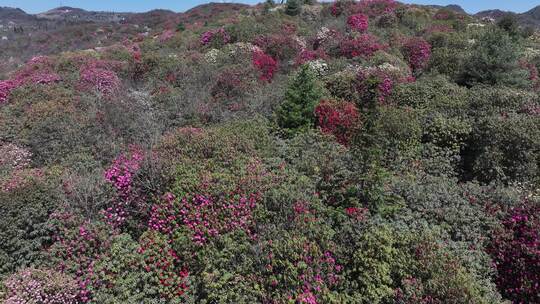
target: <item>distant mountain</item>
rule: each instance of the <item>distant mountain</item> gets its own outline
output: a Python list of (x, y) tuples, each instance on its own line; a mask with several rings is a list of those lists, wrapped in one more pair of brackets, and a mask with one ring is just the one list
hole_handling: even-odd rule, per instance
[(487, 10), (476, 13), (474, 16), (478, 18), (491, 18), (497, 20), (505, 16), (510, 15), (518, 15), (512, 12), (504, 11), (496, 9), (494, 10)]
[(36, 17), (30, 14), (28, 14), (22, 10), (18, 8), (2, 7), (0, 7), (0, 24), (5, 23), (7, 23), (11, 21), (16, 23), (24, 21), (32, 21), (36, 19)]
[(497, 21), (506, 16), (514, 16), (520, 25), (525, 26), (530, 26), (540, 28), (540, 6), (538, 6), (524, 13), (518, 14), (513, 12), (497, 10), (490, 10), (482, 11), (474, 15), (475, 17), (480, 18), (491, 18)]
[(461, 6), (453, 4), (445, 6), (437, 5), (428, 5), (431, 7), (439, 9), (446, 9), (454, 11), (458, 13), (464, 14), (468, 14), (467, 13)]
[(133, 13), (102, 12), (87, 11), (82, 9), (70, 7), (59, 7), (43, 13), (37, 14), (37, 17), (46, 19), (51, 20), (60, 20), (79, 21), (102, 22), (119, 22), (124, 20)]
[(520, 15), (521, 22), (525, 25), (540, 27), (540, 6), (538, 6)]
[(148, 26), (152, 28), (156, 27), (157, 25), (161, 25), (177, 21), (179, 14), (169, 10), (158, 9), (143, 13), (135, 13), (130, 15), (126, 17), (124, 23), (141, 25), (142, 26)]

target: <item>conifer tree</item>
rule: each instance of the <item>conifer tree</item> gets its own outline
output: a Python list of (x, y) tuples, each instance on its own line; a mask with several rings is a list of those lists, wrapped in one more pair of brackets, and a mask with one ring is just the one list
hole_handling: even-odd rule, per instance
[(301, 11), (301, 3), (297, 0), (287, 0), (285, 13), (288, 15), (293, 16), (294, 16), (298, 15)]
[(315, 121), (314, 112), (315, 107), (323, 96), (322, 88), (317, 81), (315, 74), (308, 65), (303, 65), (297, 75), (294, 76), (285, 94), (285, 100), (281, 105), (277, 111), (277, 117), (278, 125), (283, 129), (287, 136), (291, 136), (297, 133), (307, 129), (313, 126)]

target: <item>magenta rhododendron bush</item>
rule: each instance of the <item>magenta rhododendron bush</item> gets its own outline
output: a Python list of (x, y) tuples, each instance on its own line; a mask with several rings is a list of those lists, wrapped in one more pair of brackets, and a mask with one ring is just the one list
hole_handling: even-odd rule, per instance
[(359, 129), (361, 125), (360, 120), (360, 115), (358, 110), (354, 104), (349, 102), (343, 102), (323, 101), (315, 108), (315, 114), (318, 121), (318, 125), (323, 133), (335, 135), (338, 142), (347, 146), (354, 135), (355, 131)]
[(277, 69), (277, 61), (270, 56), (260, 51), (254, 51), (253, 54), (253, 64), (260, 73), (259, 79), (265, 81), (271, 82)]
[(540, 207), (536, 206), (530, 202), (525, 202), (523, 206), (516, 207), (511, 209), (503, 221), (503, 227), (493, 237), (492, 243), (490, 246), (490, 252), (494, 260), (494, 266), (497, 271), (496, 278), (496, 282), (503, 293), (505, 295), (516, 303), (533, 303), (539, 301), (540, 282)]
[(510, 16), (490, 13), (471, 15), (457, 5), (404, 3), (391, 0), (345, 0), (327, 1), (285, 0), (254, 4), (209, 2), (178, 12), (167, 6), (147, 12), (113, 12), (106, 2), (95, 12), (66, 6), (31, 15), (18, 8), (0, 7), (0, 299), (0, 303), (59, 304), (112, 303), (413, 304), (510, 304), (540, 303), (540, 97), (540, 37), (534, 10)]
[(368, 29), (369, 23), (369, 19), (366, 15), (360, 14), (356, 14), (348, 17), (347, 21), (347, 25), (353, 30), (360, 32), (364, 32)]
[(0, 81), (0, 104), (7, 102), (10, 95), (13, 90), (25, 85), (32, 84), (43, 84), (45, 85), (58, 82), (61, 80), (60, 76), (51, 71), (51, 61), (46, 57), (34, 57), (19, 71), (14, 76), (7, 80)]

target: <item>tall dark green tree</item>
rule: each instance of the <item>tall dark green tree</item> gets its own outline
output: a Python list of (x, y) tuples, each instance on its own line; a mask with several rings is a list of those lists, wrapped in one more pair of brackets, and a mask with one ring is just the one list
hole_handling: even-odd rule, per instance
[(287, 15), (294, 16), (298, 15), (301, 11), (301, 3), (297, 0), (287, 0), (285, 12)]
[(303, 65), (297, 75), (292, 78), (285, 95), (285, 100), (277, 110), (277, 117), (278, 125), (285, 131), (286, 135), (291, 136), (297, 133), (310, 128), (314, 125), (314, 108), (323, 96), (322, 86), (318, 82), (315, 74), (308, 65)]

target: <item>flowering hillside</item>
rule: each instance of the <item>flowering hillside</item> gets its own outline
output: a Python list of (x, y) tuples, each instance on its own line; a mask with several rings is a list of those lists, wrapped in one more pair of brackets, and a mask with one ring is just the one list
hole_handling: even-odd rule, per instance
[(208, 4), (180, 14), (160, 10), (130, 15), (121, 23), (45, 21), (57, 27), (40, 29), (28, 39), (20, 33), (0, 47), (0, 287), (0, 303), (230, 303), (297, 304), (352, 303), (399, 304), (540, 303), (540, 78), (540, 32), (519, 26), (510, 16), (497, 22), (479, 19), (448, 8), (409, 5), (390, 0), (340, 0), (333, 2), (289, 0), (282, 5), (269, 1), (256, 5)]

